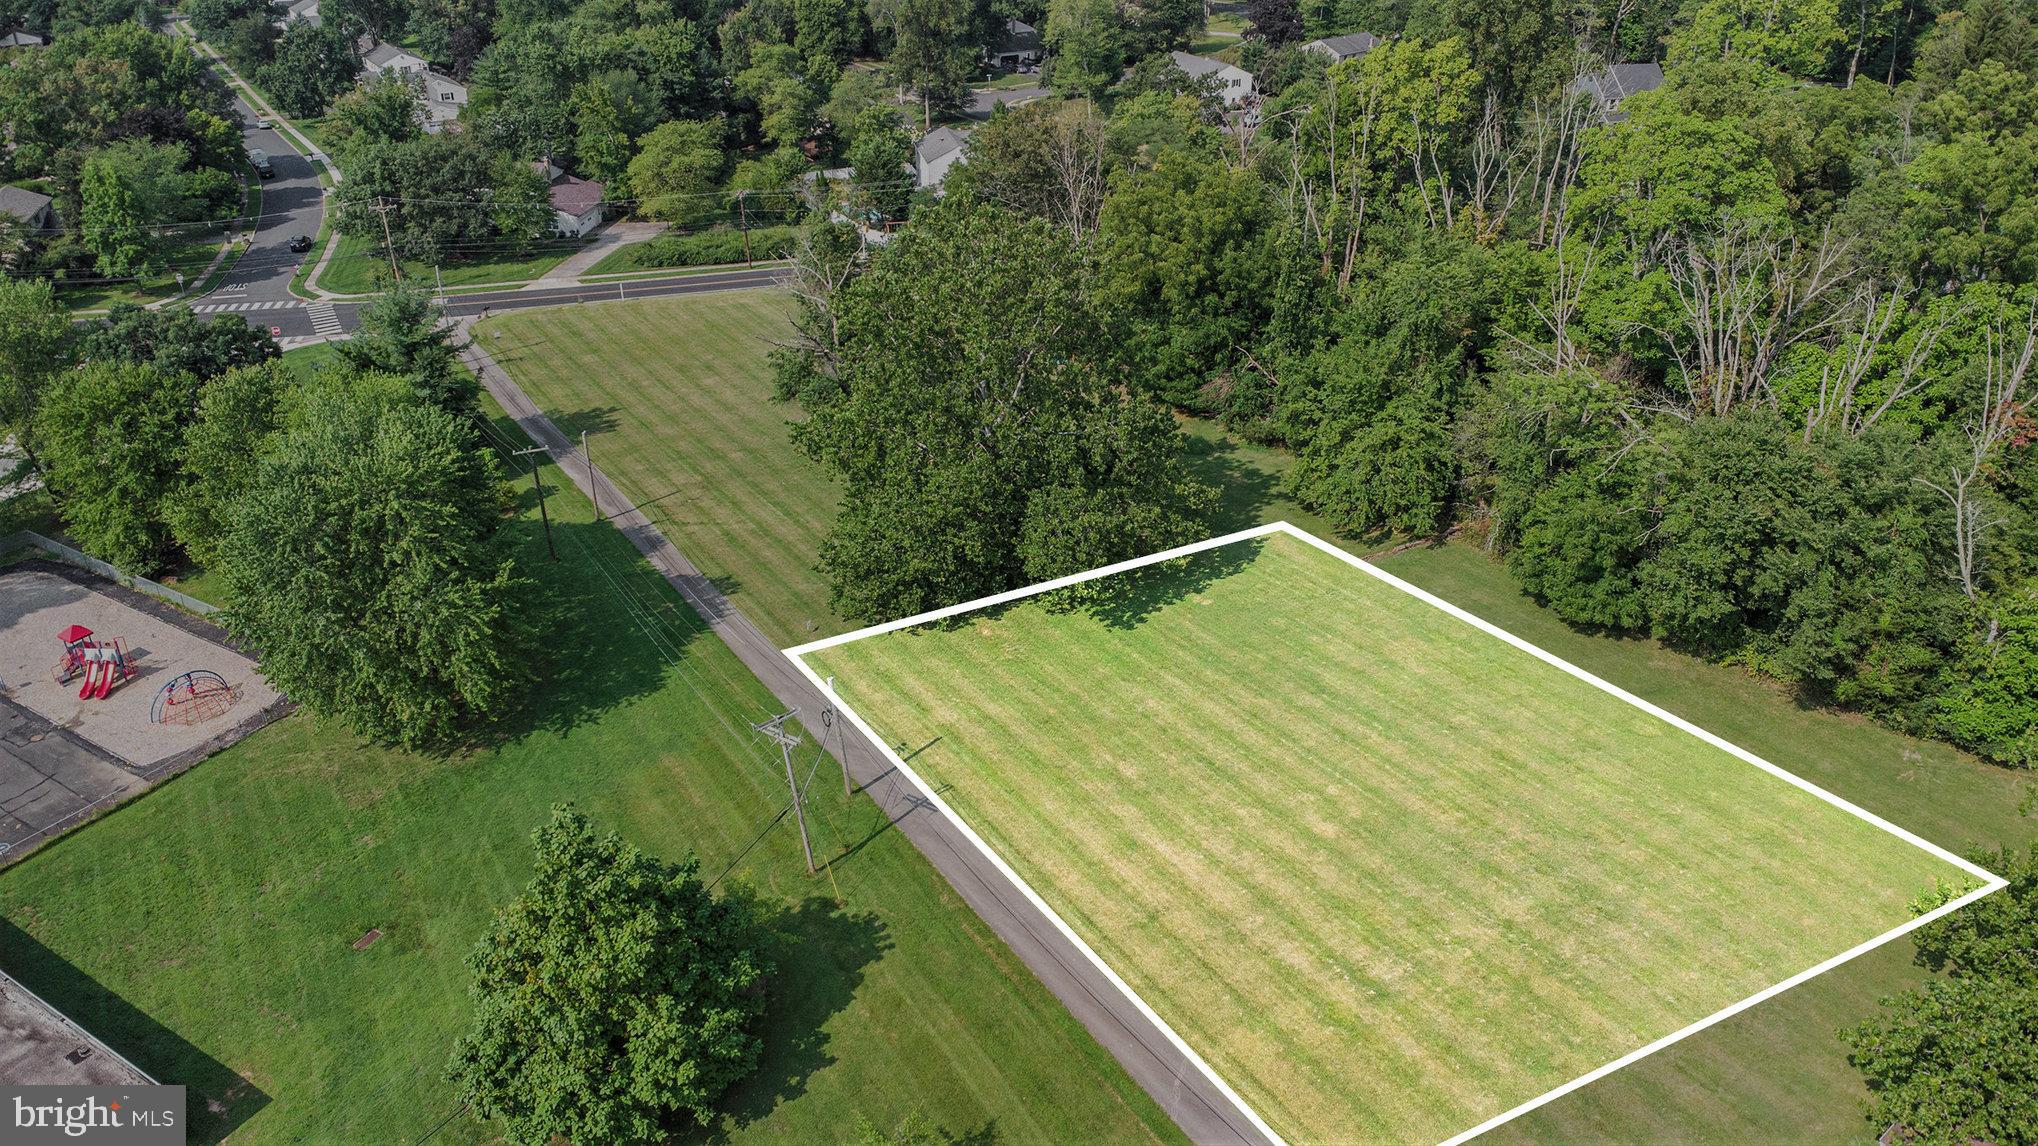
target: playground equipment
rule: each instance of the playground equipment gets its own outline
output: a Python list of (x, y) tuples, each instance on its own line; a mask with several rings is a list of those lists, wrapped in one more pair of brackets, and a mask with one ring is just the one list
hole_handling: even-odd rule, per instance
[(74, 624), (61, 631), (57, 636), (64, 647), (64, 655), (52, 669), (53, 678), (60, 685), (83, 673), (84, 680), (78, 695), (80, 699), (105, 699), (116, 684), (133, 677), (135, 672), (122, 642), (117, 638), (108, 640), (96, 639), (90, 629)]
[(197, 724), (224, 714), (237, 698), (233, 687), (216, 672), (200, 669), (188, 671), (174, 678), (159, 689), (152, 702), (150, 718), (153, 723)]

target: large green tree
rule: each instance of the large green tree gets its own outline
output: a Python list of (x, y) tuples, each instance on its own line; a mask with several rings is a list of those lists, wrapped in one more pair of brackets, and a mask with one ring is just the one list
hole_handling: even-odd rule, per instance
[(293, 19), (276, 42), (272, 61), (258, 70), (256, 78), (285, 114), (307, 117), (321, 115), (336, 98), (353, 87), (359, 66), (353, 39), (346, 29), (334, 23), (313, 24)]
[(1274, 214), (1258, 179), (1248, 173), (1171, 151), (1149, 171), (1121, 178), (1103, 206), (1098, 237), (1099, 297), (1125, 325), (1131, 374), (1150, 392), (1177, 407), (1211, 409), (1215, 403), (1203, 393), (1208, 386), (1224, 387), (1266, 319), (1274, 278)]
[(665, 864), (610, 834), (599, 834), (582, 814), (563, 806), (533, 835), (537, 867), (531, 883), (497, 918), (469, 957), (475, 1017), (454, 1051), (448, 1075), (477, 1114), (500, 1121), (510, 1142), (539, 1146), (552, 1142), (659, 1143), (687, 1125), (710, 1122), (716, 1100), (755, 1067), (761, 1045), (752, 1027), (764, 1006), (763, 983), (770, 969), (760, 941), (760, 921), (736, 901), (715, 897), (699, 877), (696, 861)]
[(800, 447), (846, 481), (845, 503), (820, 557), (839, 613), (864, 620), (888, 619), (1162, 549), (1195, 536), (1210, 492), (1188, 478), (1180, 463), (1175, 426), (1165, 408), (1127, 392), (1112, 341), (1070, 238), (1044, 222), (952, 197), (942, 207), (923, 215), (833, 300), (840, 341), (833, 392), (811, 385), (805, 397), (811, 417), (794, 431)]
[(680, 223), (699, 220), (717, 209), (713, 193), (720, 184), (729, 162), (723, 147), (725, 128), (720, 121), (673, 120), (659, 125), (640, 140), (640, 151), (628, 166), (630, 185), (640, 201), (640, 210), (653, 218)]
[[(47, 281), (0, 277), (0, 435), (12, 436), (25, 453), (24, 462), (34, 464), (34, 445), (31, 434), (35, 412), (46, 388), (62, 368), (68, 356), (71, 326)], [(0, 480), (5, 480), (6, 470), (0, 470)]]
[(1863, 1073), (1874, 1099), (1867, 1117), (1876, 1129), (1898, 1124), (1907, 1139), (1936, 1146), (1983, 1142), (2025, 1146), (2038, 1141), (2038, 843), (2021, 853), (2008, 847), (1974, 860), (2006, 878), (2010, 886), (1917, 931), (1918, 963), (1947, 977), (1884, 1000), (1881, 1015), (1846, 1032), (1852, 1063)]
[(206, 381), (199, 390), (197, 408), (181, 439), (179, 464), (184, 476), (175, 493), (166, 499), (164, 515), (177, 541), (201, 568), (214, 568), (218, 563), (217, 543), (233, 528), (233, 506), (254, 479), (270, 435), (279, 428), (283, 405), (297, 381), (295, 370), (273, 358), (255, 365), (236, 367)]
[(173, 545), (163, 510), (177, 483), (181, 418), (192, 406), (195, 381), (187, 375), (170, 374), (149, 366), (101, 360), (61, 374), (46, 387), (36, 412), (34, 436), (42, 469), (67, 530), (85, 550), (135, 575), (150, 575), (164, 567)]
[(443, 312), (425, 287), (404, 282), (385, 291), (358, 311), (359, 327), (351, 338), (337, 345), (341, 359), (359, 372), (377, 372), (405, 380), (416, 397), (461, 416), (470, 416), (476, 411), (477, 381), (458, 359), (464, 346), (453, 329), (443, 324)]
[(477, 449), (467, 419), (410, 397), (400, 381), (368, 376), (351, 380), (324, 378), (293, 403), (289, 420), (226, 515), (232, 524), (216, 544), (219, 577), (233, 606), (224, 616), (229, 630), (261, 651), (263, 673), (281, 690), (314, 711), (340, 718), (364, 734), (408, 745), (442, 741), (457, 734), (464, 720), (503, 712), (525, 677), (520, 578), (499, 539), (499, 473), (491, 456)]
[(76, 345), (79, 358), (89, 361), (111, 361), (152, 365), (168, 373), (182, 373), (202, 382), (235, 367), (253, 365), (279, 357), (281, 351), (274, 339), (263, 330), (233, 319), (208, 321), (184, 308), (148, 308), (129, 303), (116, 303), (102, 323), (83, 329)]

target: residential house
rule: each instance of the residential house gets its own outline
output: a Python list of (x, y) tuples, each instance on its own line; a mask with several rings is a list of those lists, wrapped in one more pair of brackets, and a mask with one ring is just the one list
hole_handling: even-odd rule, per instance
[(1303, 50), (1313, 52), (1327, 57), (1332, 65), (1363, 56), (1381, 43), (1380, 38), (1370, 33), (1359, 32), (1313, 40), (1303, 45)]
[(1253, 75), (1243, 69), (1213, 58), (1176, 51), (1169, 54), (1176, 66), (1195, 80), (1213, 76), (1218, 83), (1218, 92), (1225, 107), (1234, 107), (1251, 98), (1255, 90)]
[(460, 82), (428, 68), (422, 75), (419, 86), (419, 95), (422, 106), (423, 128), (428, 133), (439, 132), (456, 121), (468, 101), (468, 87)]
[(552, 229), (556, 234), (570, 238), (582, 237), (601, 227), (604, 218), (603, 201), (606, 189), (602, 183), (583, 179), (566, 173), (548, 160), (533, 161), (532, 167), (547, 179), (553, 216)]
[(968, 136), (967, 130), (944, 126), (927, 133), (915, 144), (913, 162), (917, 186), (924, 188), (939, 188), (950, 168), (963, 158)]
[(1040, 32), (1033, 26), (1014, 18), (1008, 18), (1003, 24), (996, 39), (984, 52), (985, 62), (1000, 70), (1015, 71), (1021, 68), (1038, 66), (1043, 58), (1043, 42)]
[(369, 77), (376, 77), (391, 74), (407, 78), (422, 75), (430, 67), (425, 59), (404, 49), (363, 36), (366, 43), (361, 55), (363, 70)]
[(1632, 95), (1661, 88), (1665, 76), (1659, 63), (1653, 62), (1615, 64), (1601, 72), (1579, 78), (1568, 89), (1574, 95), (1582, 95), (1593, 101), (1598, 117), (1605, 123), (1616, 123), (1626, 118), (1626, 112), (1621, 110), (1623, 102)]
[(49, 231), (55, 229), (56, 221), (50, 196), (18, 187), (0, 186), (0, 213), (13, 216), (34, 231)]
[(274, 0), (281, 14), (274, 22), (278, 27), (283, 27), (294, 21), (302, 21), (314, 27), (321, 26), (320, 0), (290, 0), (286, 3), (281, 0)]
[(47, 45), (46, 39), (39, 34), (23, 30), (14, 30), (0, 36), (0, 49), (42, 47)]

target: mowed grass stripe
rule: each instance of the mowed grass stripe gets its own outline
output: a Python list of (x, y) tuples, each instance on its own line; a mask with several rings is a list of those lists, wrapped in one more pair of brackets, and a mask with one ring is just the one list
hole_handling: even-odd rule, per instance
[(827, 587), (813, 566), (839, 500), (835, 485), (790, 446), (788, 421), (798, 418), (796, 407), (771, 402), (768, 353), (790, 335), (788, 298), (775, 290), (750, 290), (516, 312), (481, 323), (478, 334), (501, 364), (570, 436), (589, 428), (594, 460), (767, 634), (786, 644), (851, 627), (827, 610)]
[(1243, 559), (1228, 546), (1186, 570), (1146, 574), (1158, 604), (1126, 628), (1025, 602), (942, 629), (884, 634), (808, 656), (891, 742), (920, 749), (911, 763), (1278, 1130), (1302, 1141), (1438, 1140), (1903, 922), (1910, 898), (1959, 869), (1294, 539), (1276, 534)]

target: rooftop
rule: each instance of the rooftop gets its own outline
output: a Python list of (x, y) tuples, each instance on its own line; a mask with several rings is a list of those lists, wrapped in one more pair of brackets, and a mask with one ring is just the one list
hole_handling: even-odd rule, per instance
[(933, 130), (921, 138), (915, 146), (916, 157), (923, 162), (933, 161), (961, 149), (968, 140), (968, 132), (945, 126)]
[(1573, 91), (1588, 94), (1603, 102), (1612, 103), (1622, 100), (1631, 95), (1657, 89), (1664, 83), (1664, 74), (1660, 64), (1653, 62), (1615, 64), (1597, 74), (1580, 78), (1573, 86)]
[(148, 1085), (154, 1080), (4, 972), (0, 972), (0, 1084), (15, 1086), (42, 1085), (101, 1086)]
[(0, 213), (5, 213), (25, 221), (33, 220), (54, 201), (50, 197), (21, 187), (0, 187)]
[(1357, 32), (1342, 35), (1323, 38), (1309, 42), (1305, 47), (1322, 51), (1340, 61), (1361, 56), (1380, 44), (1380, 38), (1368, 32)]
[(550, 201), (554, 210), (577, 217), (600, 205), (605, 194), (605, 184), (562, 173), (552, 181), (550, 189)]
[(1232, 66), (1220, 60), (1179, 51), (1170, 52), (1170, 57), (1178, 68), (1193, 77), (1201, 77), (1214, 74)]

